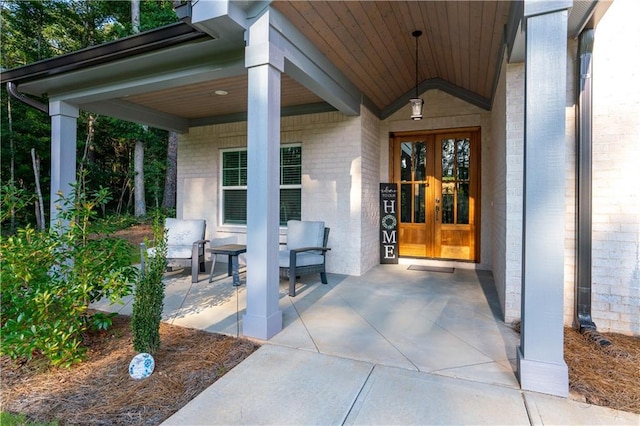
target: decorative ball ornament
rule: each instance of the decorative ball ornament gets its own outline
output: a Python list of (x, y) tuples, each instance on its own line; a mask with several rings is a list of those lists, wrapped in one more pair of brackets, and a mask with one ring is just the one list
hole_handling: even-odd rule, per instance
[(388, 230), (392, 230), (396, 227), (397, 223), (396, 217), (393, 215), (389, 214), (389, 215), (384, 216), (381, 222), (383, 227)]
[(130, 376), (134, 379), (141, 379), (149, 377), (153, 372), (155, 367), (155, 363), (153, 357), (148, 353), (140, 353), (134, 357), (130, 363), (129, 368), (129, 372)]

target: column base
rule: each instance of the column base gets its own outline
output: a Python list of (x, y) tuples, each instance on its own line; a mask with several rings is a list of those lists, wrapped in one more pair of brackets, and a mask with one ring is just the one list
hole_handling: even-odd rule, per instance
[(247, 337), (251, 337), (263, 340), (268, 340), (282, 330), (282, 311), (279, 310), (267, 317), (253, 315), (247, 314), (243, 315), (243, 330), (242, 334)]
[(522, 390), (538, 392), (567, 398), (569, 394), (569, 389), (568, 368), (565, 362), (559, 364), (525, 359), (519, 346), (517, 357), (518, 376)]

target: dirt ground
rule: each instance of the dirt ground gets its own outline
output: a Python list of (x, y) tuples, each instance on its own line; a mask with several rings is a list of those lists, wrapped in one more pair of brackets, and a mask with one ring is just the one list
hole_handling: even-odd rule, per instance
[[(254, 342), (166, 324), (161, 325), (161, 348), (156, 357), (156, 369), (148, 379), (132, 380), (128, 373), (128, 365), (134, 355), (129, 317), (116, 316), (113, 327), (106, 332), (90, 332), (84, 338), (89, 350), (89, 359), (71, 369), (44, 370), (35, 364), (16, 365), (5, 357), (0, 358), (0, 399), (3, 411), (25, 414), (29, 420), (43, 422), (56, 419), (61, 424), (122, 425), (157, 425), (179, 409), (258, 348)], [(565, 359), (568, 365), (571, 397), (586, 402), (640, 414), (640, 338), (610, 334), (604, 334), (613, 344), (607, 347), (599, 345), (568, 327), (565, 331)], [(139, 225), (130, 232), (118, 234), (137, 245), (149, 232), (148, 227)]]
[[(156, 357), (156, 369), (148, 379), (136, 380), (130, 378), (127, 371), (130, 360), (135, 356), (128, 316), (119, 316), (114, 319), (114, 326), (106, 332), (93, 332), (86, 335), (89, 350), (89, 360), (68, 370), (39, 371), (36, 365), (16, 365), (6, 358), (0, 358), (1, 378), (0, 394), (3, 411), (26, 414), (29, 420), (41, 422), (56, 420), (61, 424), (122, 425), (158, 425), (257, 349), (257, 345), (249, 341), (165, 324), (161, 325), (161, 348)], [(622, 335), (606, 335), (614, 344), (603, 349), (572, 329), (565, 329), (565, 358), (569, 367), (569, 375), (572, 398), (595, 404), (640, 414), (640, 339)]]
[(3, 411), (25, 414), (29, 421), (46, 422), (57, 420), (59, 424), (124, 425), (158, 425), (257, 349), (258, 345), (249, 341), (161, 323), (161, 347), (155, 358), (156, 366), (153, 374), (148, 379), (134, 380), (128, 374), (129, 363), (136, 354), (133, 347), (129, 316), (116, 316), (112, 327), (106, 332), (90, 332), (84, 337), (89, 349), (89, 359), (69, 369), (57, 369), (50, 371), (39, 371), (37, 365), (16, 365), (5, 357), (0, 359), (1, 377), (0, 395)]

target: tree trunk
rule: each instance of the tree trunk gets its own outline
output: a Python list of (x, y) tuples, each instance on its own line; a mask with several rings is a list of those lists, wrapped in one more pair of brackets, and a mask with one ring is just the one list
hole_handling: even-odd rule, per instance
[(136, 140), (134, 155), (134, 171), (135, 175), (134, 180), (134, 196), (135, 200), (134, 205), (134, 213), (135, 217), (141, 217), (146, 216), (145, 188), (144, 183), (144, 143), (140, 140)]
[(36, 220), (37, 228), (41, 230), (45, 230), (44, 204), (40, 184), (40, 173), (39, 160), (36, 155), (35, 151), (32, 147), (31, 152), (36, 188), (38, 200), (38, 203), (36, 203)]
[(135, 34), (139, 33), (140, 17), (140, 1), (138, 0), (131, 0), (131, 4), (132, 26), (132, 32)]
[[(11, 95), (7, 92), (7, 108), (8, 128), (9, 132), (10, 154), (10, 185), (15, 185), (15, 148), (13, 134), (12, 112), (11, 105)], [(10, 232), (11, 234), (15, 233), (16, 228), (16, 224), (15, 209), (12, 202), (11, 209)]]
[(167, 165), (165, 179), (164, 191), (162, 205), (163, 210), (176, 209), (177, 176), (177, 160), (178, 136), (176, 132), (169, 132), (167, 154)]

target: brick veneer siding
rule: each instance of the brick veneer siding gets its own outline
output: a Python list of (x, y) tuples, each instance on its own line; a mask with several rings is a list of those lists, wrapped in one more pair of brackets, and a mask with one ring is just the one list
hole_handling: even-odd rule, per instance
[(593, 183), (592, 314), (595, 322), (600, 330), (640, 335), (640, 55), (640, 27), (636, 22), (640, 12), (640, 2), (632, 0), (615, 0), (597, 26), (595, 33), (593, 75)]
[[(338, 112), (285, 117), (281, 120), (281, 143), (302, 143), (302, 220), (323, 220), (331, 229), (329, 244), (332, 249), (327, 255), (327, 272), (360, 275), (372, 266), (377, 256), (371, 253), (371, 241), (378, 236), (370, 225), (376, 218), (372, 198), (372, 187), (376, 187), (378, 156), (373, 139), (377, 140), (377, 120), (367, 110), (359, 117), (348, 117)], [(218, 182), (220, 174), (220, 149), (246, 147), (246, 122), (240, 122), (191, 128), (188, 134), (180, 135), (178, 153), (178, 218), (205, 218), (207, 222), (207, 238), (212, 240), (211, 244), (246, 243), (246, 227), (221, 225), (219, 208), (221, 196)], [(362, 164), (366, 165), (366, 172), (362, 172)]]

